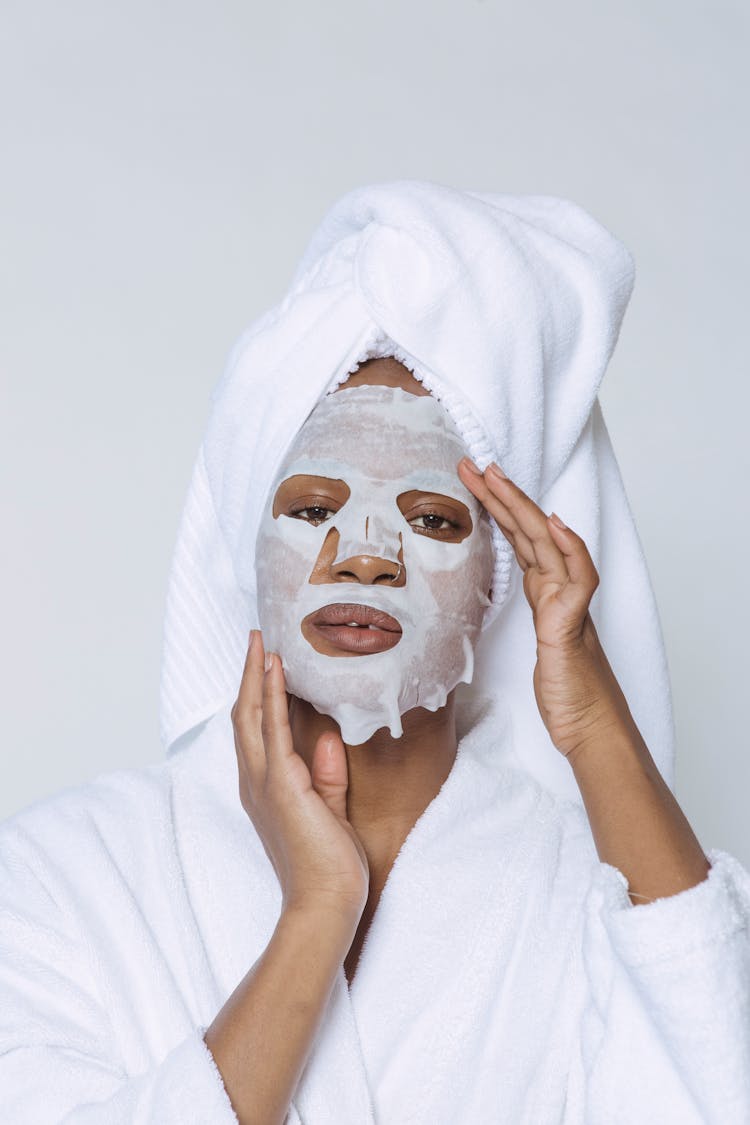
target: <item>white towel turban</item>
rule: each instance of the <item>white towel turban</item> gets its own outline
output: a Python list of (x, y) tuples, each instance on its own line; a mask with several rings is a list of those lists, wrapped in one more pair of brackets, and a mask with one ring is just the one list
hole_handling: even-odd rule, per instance
[[(411, 369), (451, 415), (472, 456), (482, 469), (492, 459), (548, 513), (554, 509), (585, 541), (601, 577), (590, 612), (635, 719), (666, 781), (673, 786), (674, 729), (664, 643), (647, 567), (597, 397), (633, 286), (634, 266), (628, 250), (578, 205), (555, 197), (469, 193), (422, 181), (400, 181), (354, 189), (331, 208), (312, 238), (284, 299), (255, 323), (239, 341), (212, 396), (210, 416), (191, 481), (179, 532), (167, 594), (161, 693), (161, 734), (167, 748), (236, 698), (250, 629), (257, 626), (253, 548), (264, 501), (288, 445), (320, 397), (339, 385), (368, 356), (393, 355)], [(496, 565), (491, 612), (479, 642), (475, 680), (463, 697), (490, 696), (501, 702), (512, 720), (512, 754), (540, 782), (561, 796), (580, 798), (571, 769), (551, 743), (536, 706), (531, 679), (537, 650), (532, 617), (509, 544), (495, 529)]]

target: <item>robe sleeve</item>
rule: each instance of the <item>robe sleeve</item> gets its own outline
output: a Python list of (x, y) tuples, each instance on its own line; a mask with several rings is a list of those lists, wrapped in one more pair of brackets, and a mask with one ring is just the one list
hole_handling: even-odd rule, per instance
[(237, 1120), (217, 1069), (198, 1026), (145, 1073), (129, 1075), (117, 1050), (113, 1024), (116, 1014), (105, 1011), (97, 994), (87, 936), (68, 903), (59, 900), (53, 881), (44, 879), (44, 857), (22, 842), (22, 835), (5, 828), (0, 832), (0, 1120), (20, 1125), (103, 1125), (146, 1125), (236, 1125)]
[(599, 865), (587, 901), (584, 925), (583, 958), (589, 1001), (583, 1017), (581, 1059), (586, 1121), (596, 1125), (647, 1121), (678, 1122), (683, 1125), (748, 1125), (750, 1120), (750, 875), (736, 859), (721, 850), (706, 853), (712, 867), (705, 881), (676, 895), (635, 906), (628, 896), (628, 881), (619, 870), (605, 863)]

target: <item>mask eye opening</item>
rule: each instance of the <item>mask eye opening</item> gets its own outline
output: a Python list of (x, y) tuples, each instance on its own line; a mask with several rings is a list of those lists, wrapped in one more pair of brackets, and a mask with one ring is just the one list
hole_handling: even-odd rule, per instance
[[(416, 489), (410, 489), (397, 496), (397, 503), (402, 515), (415, 534), (424, 535), (434, 540), (453, 544), (461, 542), (471, 534), (474, 527), (471, 514), (467, 506), (460, 500), (440, 493)], [(418, 520), (427, 521), (434, 517), (436, 522), (431, 525), (424, 522), (421, 526), (417, 524)]]
[[(335, 514), (344, 506), (350, 497), (352, 491), (344, 480), (311, 474), (297, 473), (285, 478), (277, 487), (272, 506), (273, 519), (277, 519), (282, 515), (303, 520), (308, 518), (299, 514), (305, 511), (317, 508)], [(316, 522), (308, 520), (314, 526), (318, 526), (332, 517)]]

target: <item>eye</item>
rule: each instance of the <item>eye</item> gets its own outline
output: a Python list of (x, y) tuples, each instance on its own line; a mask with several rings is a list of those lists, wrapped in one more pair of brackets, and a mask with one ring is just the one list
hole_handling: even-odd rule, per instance
[(464, 503), (456, 498), (423, 490), (414, 489), (403, 493), (397, 499), (398, 506), (405, 520), (415, 534), (446, 543), (460, 543), (471, 534), (473, 525), (470, 512)]
[(283, 516), (298, 519), (316, 526), (326, 522), (349, 500), (350, 491), (345, 481), (340, 479), (304, 474), (293, 474), (280, 484), (275, 495), (273, 505), (273, 519)]
[(308, 505), (305, 506), (293, 507), (289, 510), (288, 515), (295, 518), (304, 520), (316, 526), (320, 525), (331, 517), (338, 510), (320, 505)]
[(454, 522), (443, 516), (437, 513), (425, 513), (409, 520), (410, 525), (417, 530), (425, 530), (433, 532), (451, 532), (455, 530), (458, 525)]

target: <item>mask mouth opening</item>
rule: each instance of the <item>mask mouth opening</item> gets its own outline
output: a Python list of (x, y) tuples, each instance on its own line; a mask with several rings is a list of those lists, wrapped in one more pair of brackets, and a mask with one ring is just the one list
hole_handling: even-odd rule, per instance
[(375, 629), (393, 634), (400, 637), (402, 633), (401, 625), (396, 618), (389, 614), (361, 603), (350, 601), (345, 602), (335, 602), (321, 608), (310, 615), (310, 620), (318, 626), (325, 627), (350, 626), (365, 629)]
[(333, 657), (354, 657), (390, 651), (402, 640), (402, 628), (397, 619), (389, 614), (370, 606), (355, 602), (334, 602), (310, 613), (302, 620), (301, 631), (306, 641), (319, 653)]

